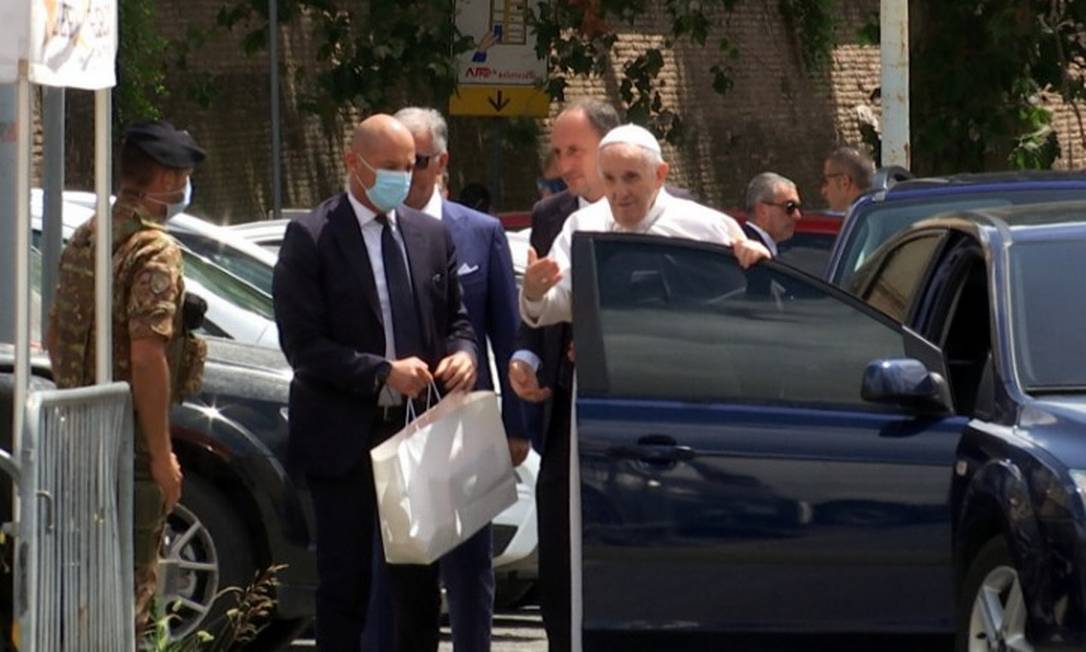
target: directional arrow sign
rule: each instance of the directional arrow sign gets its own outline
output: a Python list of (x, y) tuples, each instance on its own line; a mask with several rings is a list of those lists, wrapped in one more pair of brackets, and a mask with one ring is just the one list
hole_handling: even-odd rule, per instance
[(450, 101), (450, 114), (498, 117), (531, 116), (547, 116), (549, 108), (549, 97), (540, 90), (546, 83), (547, 63), (536, 54), (536, 35), (529, 20), (532, 9), (541, 0), (456, 0), (457, 10), (456, 26), (462, 34), (471, 37), (474, 45), (458, 57), (458, 86)]
[(479, 86), (461, 85), (450, 99), (450, 115), (467, 115), (497, 117), (509, 117), (520, 116), (547, 117), (551, 100), (546, 92), (535, 87), (513, 86)]
[(506, 107), (507, 107), (512, 100), (503, 98), (503, 91), (498, 88), (496, 95), (492, 97), (489, 97), (487, 101), (494, 110), (499, 113)]

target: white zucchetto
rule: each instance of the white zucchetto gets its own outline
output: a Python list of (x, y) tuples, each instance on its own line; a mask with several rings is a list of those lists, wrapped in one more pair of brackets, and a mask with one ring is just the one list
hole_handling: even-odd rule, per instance
[(657, 139), (651, 132), (640, 126), (631, 123), (616, 127), (608, 132), (600, 142), (598, 147), (601, 151), (606, 146), (614, 144), (628, 144), (641, 147), (661, 155), (661, 148)]

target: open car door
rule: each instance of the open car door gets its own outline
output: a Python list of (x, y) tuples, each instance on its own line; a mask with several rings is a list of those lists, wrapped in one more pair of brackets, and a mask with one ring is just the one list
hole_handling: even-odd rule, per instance
[(699, 632), (732, 631), (950, 631), (953, 610), (949, 494), (956, 446), (966, 420), (946, 411), (876, 403), (863, 399), (864, 376), (873, 360), (907, 360), (931, 379), (945, 378), (941, 354), (935, 347), (890, 318), (828, 284), (779, 263), (765, 261), (743, 271), (727, 247), (642, 235), (580, 232), (574, 238), (574, 323), (578, 392), (575, 401), (581, 489), (583, 629), (588, 650), (594, 633), (622, 631)]

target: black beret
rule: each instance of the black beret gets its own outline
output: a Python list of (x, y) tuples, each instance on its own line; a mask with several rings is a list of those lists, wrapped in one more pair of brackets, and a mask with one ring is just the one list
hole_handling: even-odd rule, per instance
[(124, 142), (138, 148), (161, 165), (172, 168), (185, 169), (192, 168), (206, 158), (206, 152), (198, 146), (187, 131), (177, 129), (167, 121), (145, 121), (131, 124), (124, 132)]

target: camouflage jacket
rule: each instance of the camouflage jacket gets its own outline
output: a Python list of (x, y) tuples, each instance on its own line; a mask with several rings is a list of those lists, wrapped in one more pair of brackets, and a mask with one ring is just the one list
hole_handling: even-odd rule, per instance
[[(184, 289), (181, 250), (160, 224), (137, 203), (122, 196), (117, 199), (112, 211), (113, 228), (112, 247), (113, 288), (112, 295), (113, 379), (131, 383), (130, 341), (144, 337), (163, 337), (167, 343), (167, 356), (171, 378), (171, 398), (176, 401), (199, 391), (207, 345), (185, 329), (183, 318)], [(69, 388), (93, 384), (95, 380), (94, 274), (95, 266), (95, 216), (77, 229), (61, 255), (59, 277), (50, 322), (56, 350), (51, 352), (54, 380), (58, 387)]]

